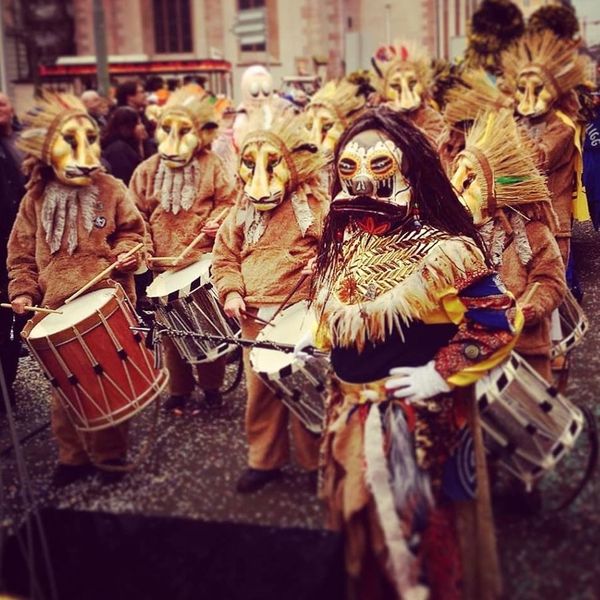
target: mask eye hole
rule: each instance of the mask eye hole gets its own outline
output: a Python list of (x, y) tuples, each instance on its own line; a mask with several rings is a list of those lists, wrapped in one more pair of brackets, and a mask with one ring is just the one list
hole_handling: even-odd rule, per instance
[(62, 136), (66, 143), (74, 149), (77, 147), (77, 142), (75, 136), (71, 134), (66, 134)]
[(322, 125), (322, 132), (325, 133), (326, 133), (332, 129), (333, 125), (333, 123), (326, 123)]
[(462, 190), (465, 191), (472, 185), (476, 178), (476, 176), (474, 173), (470, 173), (465, 179), (463, 182), (462, 186)]
[(277, 156), (273, 157), (270, 157), (268, 161), (267, 167), (267, 171), (269, 174), (273, 173), (274, 168), (281, 162), (281, 156)]
[(98, 135), (94, 133), (89, 133), (91, 134), (87, 134), (87, 140), (90, 145), (92, 145), (97, 142), (98, 136)]
[(180, 132), (183, 137), (184, 136), (191, 132), (191, 128), (189, 127), (184, 127), (180, 129)]
[(539, 84), (534, 87), (534, 91), (535, 95), (539, 95), (542, 91), (544, 87), (543, 84)]
[(169, 133), (171, 132), (171, 126), (164, 124), (162, 126), (163, 131), (168, 134)]
[(254, 170), (255, 166), (255, 162), (252, 158), (248, 157), (243, 157), (242, 160), (242, 164), (247, 168), (250, 170)]
[(350, 178), (354, 176), (358, 170), (358, 163), (354, 159), (347, 157), (342, 157), (338, 164), (338, 170), (341, 177), (346, 178)]
[(254, 81), (250, 83), (249, 88), (249, 92), (252, 97), (258, 97), (260, 92), (260, 86), (258, 82)]
[(368, 163), (368, 168), (372, 175), (378, 180), (391, 177), (397, 169), (395, 158), (388, 154), (384, 154), (372, 157)]

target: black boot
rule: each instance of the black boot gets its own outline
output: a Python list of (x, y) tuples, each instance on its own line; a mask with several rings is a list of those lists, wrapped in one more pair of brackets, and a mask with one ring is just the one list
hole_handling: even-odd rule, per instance
[(215, 389), (216, 390), (204, 390), (204, 401), (205, 405), (209, 408), (218, 408), (222, 407), (223, 403), (223, 399), (221, 394), (219, 390)]
[(280, 469), (262, 470), (255, 469), (249, 467), (241, 475), (236, 485), (236, 491), (241, 494), (254, 492), (265, 486), (269, 482), (278, 478), (282, 475)]
[(59, 463), (55, 468), (52, 477), (52, 484), (54, 487), (61, 488), (66, 486), (79, 480), (82, 480), (92, 475), (94, 471), (92, 465), (88, 464), (80, 465), (72, 465)]
[(182, 413), (184, 409), (187, 402), (187, 395), (170, 395), (166, 400), (163, 405), (163, 411), (169, 412)]
[(127, 473), (124, 471), (115, 471), (102, 469), (102, 465), (123, 467), (127, 464), (125, 459), (121, 458), (117, 458), (104, 461), (98, 465), (98, 471), (100, 483), (104, 485), (108, 485), (116, 483), (122, 480)]

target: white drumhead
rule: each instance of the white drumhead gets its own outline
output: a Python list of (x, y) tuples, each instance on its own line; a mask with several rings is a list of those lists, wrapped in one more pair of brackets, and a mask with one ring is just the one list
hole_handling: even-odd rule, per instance
[(63, 314), (50, 314), (43, 318), (39, 323), (34, 326), (29, 335), (29, 339), (33, 339), (42, 338), (54, 334), (74, 325), (93, 314), (107, 303), (116, 293), (115, 289), (111, 288), (105, 288), (82, 295), (68, 304), (62, 305), (58, 310)]
[(174, 271), (167, 271), (157, 276), (151, 284), (147, 287), (146, 292), (147, 297), (152, 298), (164, 297), (187, 287), (194, 281), (201, 278), (208, 283), (209, 271), (212, 259), (212, 254), (205, 254), (201, 259), (180, 270)]
[[(271, 325), (267, 326), (259, 333), (257, 340), (275, 342), (295, 345), (309, 329), (316, 327), (316, 318), (313, 311), (309, 309), (307, 300), (295, 304), (280, 313)], [(255, 348), (251, 351), (251, 362), (253, 367), (257, 372), (270, 373), (275, 373), (297, 361), (292, 352), (285, 353), (274, 350)]]

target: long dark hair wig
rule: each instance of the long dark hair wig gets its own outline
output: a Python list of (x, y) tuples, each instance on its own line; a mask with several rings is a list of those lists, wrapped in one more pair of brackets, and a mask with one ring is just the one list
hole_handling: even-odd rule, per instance
[[(357, 135), (367, 130), (378, 130), (387, 135), (402, 152), (402, 160), (401, 171), (411, 186), (412, 196), (412, 206), (418, 206), (421, 222), (447, 233), (449, 237), (464, 236), (471, 238), (476, 246), (481, 250), (487, 261), (487, 251), (468, 211), (460, 202), (443, 168), (437, 153), (424, 134), (414, 125), (399, 113), (386, 107), (381, 107), (367, 111), (352, 124), (341, 136), (334, 153), (334, 170), (331, 183), (331, 199), (335, 198), (342, 188), (339, 176), (336, 168), (343, 149)], [(320, 243), (316, 266), (318, 275), (314, 282), (315, 286), (330, 283), (339, 263), (342, 259), (343, 245), (343, 232), (348, 228), (352, 231), (356, 229), (347, 213), (331, 210), (325, 221), (323, 236)]]

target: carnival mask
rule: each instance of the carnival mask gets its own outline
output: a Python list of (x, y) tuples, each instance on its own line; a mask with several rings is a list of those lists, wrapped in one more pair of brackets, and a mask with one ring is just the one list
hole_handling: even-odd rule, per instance
[(244, 193), (258, 211), (267, 211), (275, 208), (284, 200), (286, 187), (291, 178), (291, 173), (282, 151), (275, 142), (264, 140), (249, 141), (242, 149), (239, 174), (244, 184)]
[(245, 108), (258, 108), (270, 99), (273, 92), (273, 84), (271, 74), (262, 66), (256, 65), (248, 68), (243, 74), (241, 83), (242, 99)]
[(63, 122), (54, 137), (50, 151), (50, 163), (58, 179), (67, 185), (76, 186), (85, 186), (90, 185), (92, 174), (101, 168), (100, 157), (101, 152), (99, 142), (98, 128), (89, 117), (81, 115), (74, 115)]
[(354, 214), (359, 221), (366, 222), (360, 215), (372, 215), (374, 232), (386, 233), (403, 222), (410, 212), (412, 194), (410, 184), (402, 173), (402, 151), (380, 130), (367, 130), (355, 136), (341, 151), (337, 165), (337, 170), (342, 191), (333, 199), (332, 210)]
[(557, 97), (557, 93), (554, 89), (542, 76), (536, 69), (524, 70), (519, 76), (517, 82), (517, 88), (515, 92), (515, 96), (517, 103), (517, 112), (523, 116), (528, 117), (533, 117), (540, 116), (548, 112)]
[(182, 110), (173, 109), (166, 112), (163, 116), (157, 129), (156, 136), (158, 143), (158, 152), (168, 168), (181, 168), (190, 162), (198, 150), (207, 146), (212, 142), (217, 132), (217, 127), (215, 123), (210, 122), (206, 124), (198, 131), (191, 117)]
[(384, 91), (386, 98), (390, 103), (390, 107), (398, 111), (407, 112), (420, 108), (424, 89), (414, 68), (400, 68), (395, 70), (390, 74), (386, 83)]
[(487, 204), (484, 198), (484, 191), (481, 186), (487, 188), (486, 182), (482, 180), (481, 168), (476, 159), (468, 153), (460, 153), (455, 161), (454, 173), (451, 180), (454, 187), (460, 200), (472, 215), (474, 224), (478, 226), (484, 223), (487, 218)]
[(327, 154), (332, 154), (336, 144), (343, 132), (343, 125), (332, 111), (324, 106), (316, 105), (307, 107), (306, 116), (306, 126), (310, 133), (310, 138), (313, 144), (314, 144)]

